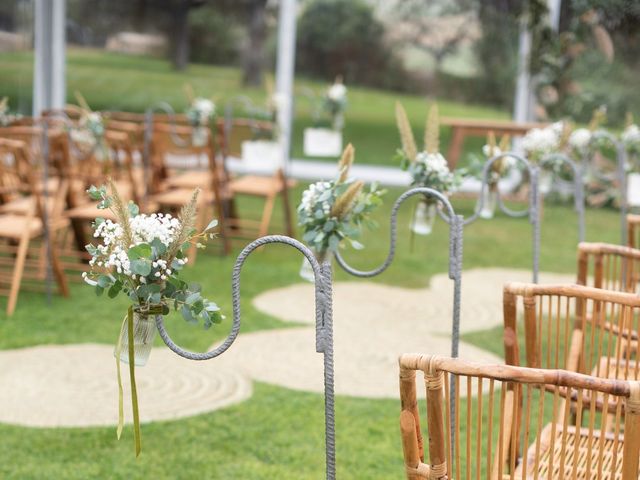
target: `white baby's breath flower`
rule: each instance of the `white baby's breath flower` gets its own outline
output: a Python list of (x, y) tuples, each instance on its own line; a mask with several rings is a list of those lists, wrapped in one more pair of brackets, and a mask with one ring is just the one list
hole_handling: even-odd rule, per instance
[(585, 152), (588, 148), (591, 141), (592, 134), (591, 131), (585, 128), (578, 128), (571, 133), (568, 141), (570, 146), (574, 149), (579, 152)]
[(346, 98), (347, 93), (347, 89), (345, 85), (341, 83), (335, 83), (328, 89), (327, 94), (328, 98), (336, 102), (343, 102)]
[(502, 152), (500, 148), (496, 146), (491, 147), (490, 145), (484, 145), (482, 148), (483, 154), (488, 158), (492, 158), (492, 157), (500, 155)]
[(627, 126), (623, 132), (621, 138), (624, 144), (628, 146), (640, 143), (640, 129), (637, 124), (632, 124)]

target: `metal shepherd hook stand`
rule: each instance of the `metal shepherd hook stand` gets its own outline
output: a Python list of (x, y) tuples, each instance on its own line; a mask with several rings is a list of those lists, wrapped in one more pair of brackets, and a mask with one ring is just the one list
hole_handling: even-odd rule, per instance
[[(624, 144), (620, 141), (612, 134), (605, 130), (599, 130), (594, 132), (589, 146), (596, 144), (600, 140), (604, 140), (610, 143), (616, 152), (616, 176), (619, 183), (619, 188), (620, 196), (619, 200), (620, 204), (620, 212), (621, 244), (626, 246), (627, 234), (626, 230), (627, 226), (626, 218), (628, 207), (626, 173), (627, 161), (627, 153)], [(607, 178), (595, 169), (588, 170), (597, 178), (606, 180)], [(583, 163), (583, 174), (587, 175), (587, 165), (590, 157), (585, 156)]]
[(267, 244), (276, 243), (288, 245), (296, 249), (304, 255), (311, 265), (314, 273), (315, 281), (316, 329), (316, 352), (323, 354), (324, 362), (325, 419), (326, 480), (336, 480), (335, 449), (334, 378), (332, 303), (332, 270), (330, 262), (319, 263), (310, 249), (300, 242), (290, 237), (278, 235), (272, 235), (259, 238), (245, 247), (239, 255), (235, 263), (232, 275), (232, 289), (233, 321), (230, 333), (222, 343), (211, 351), (204, 353), (195, 353), (181, 348), (172, 341), (166, 329), (162, 315), (156, 316), (156, 326), (161, 337), (167, 346), (178, 355), (187, 359), (200, 361), (214, 358), (224, 353), (233, 343), (239, 334), (241, 323), (240, 300), (240, 278), (241, 270), (248, 256), (258, 248)]
[(458, 357), (460, 310), (461, 296), (460, 298), (463, 243), (462, 231), (463, 217), (456, 214), (449, 200), (439, 191), (424, 187), (417, 187), (404, 192), (396, 201), (393, 207), (390, 220), (390, 241), (389, 252), (382, 265), (372, 270), (366, 271), (357, 270), (349, 265), (338, 251), (335, 256), (337, 262), (343, 270), (352, 275), (363, 278), (376, 276), (385, 271), (391, 264), (395, 254), (397, 238), (397, 216), (401, 205), (409, 198), (415, 195), (420, 195), (437, 200), (446, 210), (449, 218), (455, 219), (448, 224), (450, 229), (449, 236), (449, 278), (454, 281), (454, 296), (451, 355), (454, 357)]
[(577, 164), (569, 158), (566, 154), (560, 153), (553, 153), (542, 158), (540, 162), (540, 166), (543, 170), (547, 168), (553, 169), (554, 166), (562, 164), (567, 166), (571, 170), (574, 200), (574, 208), (578, 217), (578, 234), (579, 242), (585, 241), (585, 205), (584, 182), (584, 166)]
[(95, 154), (100, 146), (97, 141), (88, 152), (81, 151), (76, 145), (71, 135), (71, 129), (75, 127), (69, 116), (63, 111), (55, 111), (46, 117), (41, 116), (37, 118), (34, 125), (41, 127), (41, 148), (40, 155), (42, 163), (42, 181), (43, 186), (41, 194), (42, 198), (43, 237), (46, 248), (46, 259), (45, 284), (47, 300), (47, 304), (51, 304), (52, 298), (52, 285), (53, 281), (52, 262), (52, 242), (49, 217), (49, 210), (47, 206), (49, 202), (49, 190), (48, 186), (50, 162), (50, 145), (49, 134), (51, 129), (57, 127), (61, 122), (66, 132), (68, 143), (71, 152), (76, 156), (83, 156), (87, 158)]
[[(538, 183), (538, 167), (531, 163), (524, 157), (512, 152), (505, 152), (491, 158), (485, 163), (482, 174), (482, 183), (479, 202), (477, 204), (474, 214), (470, 217), (464, 220), (464, 226), (471, 224), (480, 218), (480, 213), (484, 206), (485, 193), (489, 187), (489, 180), (493, 164), (505, 157), (511, 157), (525, 167), (528, 173), (530, 186), (528, 202), (528, 208), (521, 211), (515, 211), (508, 208), (503, 202), (498, 189), (497, 196), (497, 204), (501, 211), (508, 216), (516, 218), (528, 216), (529, 222), (532, 226), (532, 243), (533, 283), (538, 283), (540, 240), (540, 223), (539, 206)], [(450, 222), (445, 216), (445, 221)]]
[[(460, 324), (461, 292), (461, 279), (463, 248), (463, 217), (456, 214), (451, 204), (445, 195), (438, 191), (427, 187), (417, 187), (404, 192), (396, 201), (393, 207), (390, 220), (390, 241), (389, 252), (382, 265), (372, 270), (366, 271), (357, 270), (349, 265), (337, 251), (335, 257), (341, 268), (350, 274), (358, 277), (367, 278), (379, 275), (388, 268), (394, 258), (397, 238), (397, 217), (399, 209), (403, 202), (415, 195), (421, 195), (438, 201), (446, 210), (449, 220), (449, 277), (454, 283), (454, 292), (452, 330), (451, 357), (458, 357)], [(451, 414), (451, 418), (454, 418), (455, 406), (455, 383), (451, 381), (451, 399), (449, 407)], [(453, 435), (455, 435), (455, 422), (452, 422), (451, 429)]]

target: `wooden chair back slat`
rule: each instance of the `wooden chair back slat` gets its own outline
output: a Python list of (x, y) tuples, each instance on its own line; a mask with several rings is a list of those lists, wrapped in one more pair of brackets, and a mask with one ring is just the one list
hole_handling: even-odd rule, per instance
[(578, 270), (577, 283), (581, 285), (589, 285), (598, 288), (635, 293), (640, 293), (640, 250), (626, 246), (603, 243), (587, 243), (583, 242), (578, 245)]
[(638, 249), (640, 249), (640, 215), (634, 214), (628, 214), (626, 218), (627, 224), (627, 246)]
[[(407, 354), (400, 357), (400, 392), (401, 404), (400, 427), (407, 479), (448, 479), (550, 479), (637, 480), (640, 451), (640, 382), (607, 379), (561, 370), (478, 364), (458, 359), (416, 354)], [(417, 371), (426, 388), (426, 425), (429, 439), (427, 452), (421, 451), (422, 439), (415, 386)], [(602, 398), (615, 407), (608, 416), (600, 413), (592, 402), (587, 408), (587, 399)], [(563, 402), (565, 395), (572, 397), (580, 408), (572, 416), (569, 402)], [(450, 415), (451, 399), (455, 407), (455, 416)]]

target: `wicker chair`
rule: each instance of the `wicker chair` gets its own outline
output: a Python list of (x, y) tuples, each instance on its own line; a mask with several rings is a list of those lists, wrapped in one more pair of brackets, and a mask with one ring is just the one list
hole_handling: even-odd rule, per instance
[[(505, 286), (503, 300), (505, 361), (511, 365), (524, 365), (535, 368), (558, 368), (601, 377), (611, 377), (636, 380), (640, 378), (640, 364), (637, 360), (640, 313), (640, 297), (632, 294), (575, 285), (542, 285), (513, 283)], [(524, 325), (519, 326), (518, 317), (524, 317)], [(525, 345), (523, 358), (521, 354), (521, 342)]]
[(629, 214), (626, 218), (627, 222), (627, 233), (628, 237), (627, 241), (627, 245), (631, 247), (640, 249), (640, 215), (633, 214)]
[(603, 243), (587, 243), (583, 242), (578, 245), (578, 269), (577, 284), (582, 285), (589, 285), (589, 280), (593, 282), (591, 286), (608, 290), (637, 293), (640, 281), (640, 250), (626, 246)]
[[(638, 479), (640, 454), (640, 382), (603, 379), (571, 372), (499, 365), (483, 365), (455, 359), (408, 353), (400, 358), (400, 386), (401, 408), (400, 424), (406, 474), (409, 480), (437, 480), (492, 478), (500, 480), (538, 478), (545, 479), (634, 480)], [(567, 391), (581, 403), (584, 398), (604, 397), (604, 407), (613, 415), (613, 430), (605, 432), (603, 423), (610, 420), (597, 411), (594, 403), (587, 409), (579, 409), (577, 416), (563, 415), (561, 421), (553, 421), (557, 410), (568, 408), (568, 404), (562, 402), (561, 390)], [(425, 384), (428, 436), (428, 454), (426, 460), (419, 418), (415, 377), (418, 370), (423, 371)], [(452, 382), (455, 387), (452, 400), (449, 393)], [(451, 399), (455, 408), (455, 415), (450, 414)]]

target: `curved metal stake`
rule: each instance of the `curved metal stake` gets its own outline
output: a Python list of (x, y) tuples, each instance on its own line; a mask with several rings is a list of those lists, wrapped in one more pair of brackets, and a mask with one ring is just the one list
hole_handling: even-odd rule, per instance
[[(424, 187), (417, 187), (404, 192), (396, 201), (392, 209), (390, 220), (390, 243), (388, 255), (380, 266), (368, 271), (359, 270), (350, 266), (341, 255), (340, 252), (336, 252), (335, 257), (337, 262), (343, 270), (352, 275), (363, 278), (377, 276), (388, 268), (394, 259), (397, 239), (397, 217), (400, 206), (409, 198), (415, 195), (423, 195), (431, 198), (441, 203), (447, 213), (447, 218), (454, 218), (453, 222), (448, 222), (450, 231), (449, 236), (450, 241), (449, 256), (449, 269), (448, 274), (450, 279), (454, 280), (454, 307), (452, 345), (452, 355), (457, 356), (459, 337), (459, 319), (460, 282), (462, 259), (462, 231), (463, 217), (457, 215), (448, 199), (439, 191)], [(459, 303), (455, 302), (457, 298)]]
[(556, 153), (543, 157), (539, 165), (543, 169), (559, 162), (565, 164), (570, 168), (572, 175), (572, 179), (574, 199), (574, 208), (578, 216), (578, 234), (579, 242), (585, 241), (585, 214), (584, 175), (584, 166), (576, 163), (564, 153)]
[[(335, 255), (336, 259), (341, 268), (351, 275), (364, 278), (376, 276), (388, 268), (394, 258), (397, 238), (397, 218), (399, 209), (403, 202), (415, 195), (423, 195), (439, 201), (446, 211), (445, 217), (449, 226), (449, 267), (448, 276), (454, 283), (454, 290), (452, 330), (451, 357), (457, 357), (459, 349), (461, 294), (461, 281), (463, 246), (463, 233), (464, 219), (462, 215), (457, 215), (447, 197), (437, 190), (424, 187), (417, 187), (404, 192), (396, 201), (392, 209), (390, 221), (390, 245), (387, 257), (380, 266), (368, 271), (357, 270), (349, 265), (337, 251)], [(455, 384), (451, 381), (450, 388), (450, 405), (451, 419), (455, 418)], [(456, 424), (451, 422), (451, 439), (456, 435)]]
[(214, 358), (225, 352), (233, 343), (237, 337), (241, 327), (240, 302), (240, 276), (242, 267), (250, 254), (261, 246), (272, 243), (279, 243), (291, 246), (301, 252), (311, 264), (315, 278), (316, 334), (316, 351), (324, 355), (325, 416), (326, 478), (336, 480), (335, 452), (334, 374), (332, 311), (332, 276), (331, 265), (328, 261), (320, 265), (312, 251), (299, 241), (289, 237), (278, 235), (272, 235), (259, 238), (246, 246), (238, 256), (233, 269), (232, 278), (232, 289), (233, 321), (231, 331), (223, 343), (209, 352), (201, 353), (191, 352), (180, 347), (173, 342), (166, 329), (162, 315), (155, 316), (156, 325), (161, 338), (170, 349), (180, 356), (192, 360), (202, 361)]
[[(616, 176), (619, 182), (620, 200), (620, 213), (621, 245), (626, 245), (627, 241), (627, 226), (626, 217), (628, 209), (627, 192), (627, 180), (626, 175), (627, 153), (624, 144), (620, 141), (612, 134), (605, 130), (599, 130), (594, 132), (590, 143), (592, 144), (599, 139), (604, 139), (610, 143), (615, 149), (616, 153)], [(598, 177), (602, 178), (605, 176), (595, 173)], [(585, 162), (588, 160), (585, 156)]]
[(482, 175), (483, 180), (481, 188), (480, 197), (473, 215), (464, 221), (465, 226), (471, 224), (480, 218), (479, 214), (484, 205), (484, 193), (489, 187), (489, 179), (492, 167), (495, 162), (505, 157), (512, 157), (526, 168), (529, 174), (529, 182), (530, 186), (529, 197), (529, 204), (527, 210), (517, 211), (509, 209), (503, 202), (498, 189), (497, 198), (497, 202), (501, 211), (508, 216), (513, 217), (521, 217), (528, 216), (529, 222), (532, 226), (532, 273), (533, 283), (538, 283), (540, 239), (540, 220), (538, 186), (538, 168), (524, 157), (514, 152), (504, 152), (489, 159), (484, 165)]

